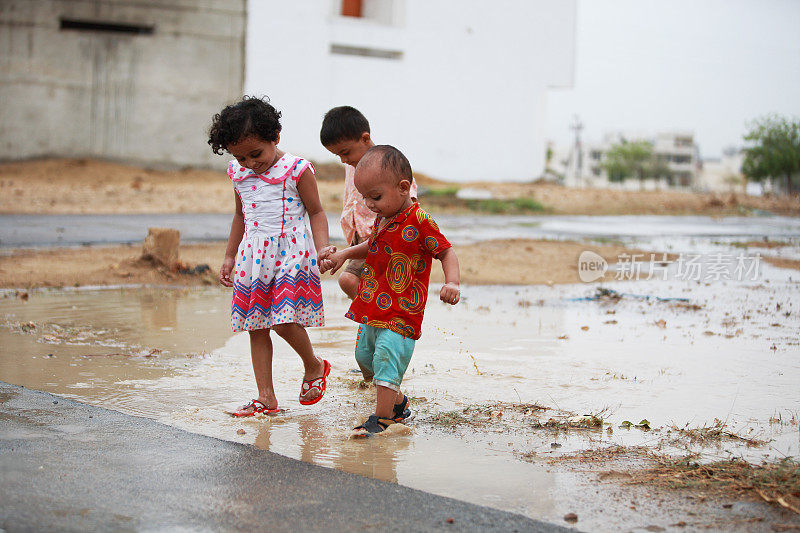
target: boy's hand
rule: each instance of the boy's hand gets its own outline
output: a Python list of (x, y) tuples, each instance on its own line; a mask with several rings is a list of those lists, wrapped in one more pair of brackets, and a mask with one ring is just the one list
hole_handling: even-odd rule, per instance
[(219, 280), (221, 284), (227, 287), (231, 287), (234, 285), (233, 281), (230, 276), (234, 266), (234, 259), (226, 257), (220, 269)]
[(346, 259), (343, 252), (335, 252), (326, 256), (320, 263), (320, 272), (323, 273), (329, 270), (332, 275), (342, 266)]
[(454, 283), (447, 283), (442, 286), (440, 293), (440, 299), (444, 302), (449, 304), (454, 305), (460, 300), (460, 290), (458, 285)]

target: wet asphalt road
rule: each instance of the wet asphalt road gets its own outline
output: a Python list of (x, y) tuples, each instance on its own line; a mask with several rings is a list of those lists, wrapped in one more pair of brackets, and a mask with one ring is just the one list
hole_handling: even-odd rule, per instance
[[(580, 216), (558, 215), (497, 216), (477, 215), (438, 215), (435, 219), (453, 244), (463, 244), (495, 239), (499, 232), (507, 238), (549, 239), (617, 239), (626, 242), (646, 242), (667, 237), (672, 241), (681, 242), (697, 238), (714, 241), (728, 240), (792, 239), (800, 235), (800, 221), (795, 217), (768, 216), (715, 218), (700, 216)], [(66, 246), (141, 243), (150, 227), (168, 227), (180, 230), (182, 242), (226, 241), (230, 232), (231, 214), (176, 213), (172, 214), (84, 215), (0, 215), (0, 248)], [(328, 213), (328, 223), (331, 239), (341, 243), (344, 238), (339, 223), (338, 213)]]
[(141, 531), (164, 530), (210, 531), (520, 531), (542, 532), (568, 531), (562, 527), (535, 521), (523, 516), (474, 505), (396, 485), (312, 465), (249, 446), (189, 433), (154, 421), (96, 407), (25, 388), (0, 382), (0, 528), (6, 531)]

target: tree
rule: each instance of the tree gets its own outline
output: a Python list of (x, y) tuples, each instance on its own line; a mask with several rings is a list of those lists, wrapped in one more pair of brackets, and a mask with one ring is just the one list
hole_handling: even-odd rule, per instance
[(655, 156), (652, 143), (645, 141), (628, 142), (624, 140), (620, 143), (613, 145), (605, 154), (605, 158), (602, 165), (612, 182), (620, 182), (631, 177), (639, 178), (641, 188), (644, 179), (669, 175), (669, 168)]
[(787, 118), (777, 115), (766, 115), (755, 120), (749, 125), (750, 131), (743, 137), (750, 145), (744, 148), (745, 156), (742, 166), (742, 172), (750, 179), (757, 181), (762, 181), (767, 178), (783, 178), (787, 194), (791, 195), (793, 191), (793, 185), (797, 184), (800, 174), (800, 120)]
[(548, 143), (546, 151), (546, 155), (545, 170), (548, 171), (550, 170), (550, 166), (554, 153), (552, 146), (552, 143)]

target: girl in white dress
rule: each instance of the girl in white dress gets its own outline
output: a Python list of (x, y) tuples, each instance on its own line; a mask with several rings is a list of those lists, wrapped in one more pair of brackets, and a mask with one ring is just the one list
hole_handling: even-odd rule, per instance
[[(215, 153), (229, 152), (236, 159), (229, 162), (228, 173), (234, 188), (235, 210), (224, 260), (219, 273), (220, 284), (233, 288), (231, 323), (233, 331), (249, 331), (251, 356), (259, 396), (234, 412), (234, 416), (252, 416), (259, 413), (272, 414), (279, 412), (272, 379), (272, 345), (270, 329), (282, 337), (301, 356), (305, 369), (299, 400), (302, 405), (312, 405), (322, 399), (331, 365), (315, 355), (305, 327), (325, 325), (317, 256), (329, 246), (327, 220), (320, 201), (313, 167), (308, 161), (279, 150), (281, 114), (266, 99), (245, 96), (241, 101), (226, 107), (214, 117), (208, 141)], [(306, 222), (310, 225), (311, 233), (307, 233)]]

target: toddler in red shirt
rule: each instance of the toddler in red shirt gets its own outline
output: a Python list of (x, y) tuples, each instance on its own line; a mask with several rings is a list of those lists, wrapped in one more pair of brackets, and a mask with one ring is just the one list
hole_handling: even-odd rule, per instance
[(410, 197), (412, 174), (409, 162), (400, 151), (390, 145), (379, 145), (368, 149), (357, 166), (354, 179), (356, 188), (363, 196), (366, 204), (377, 216), (371, 235), (367, 241), (334, 253), (320, 255), (320, 271), (336, 272), (347, 259), (366, 259), (356, 296), (345, 316), (360, 324), (355, 356), (361, 366), (373, 372), (376, 389), (376, 410), (363, 425), (357, 427), (354, 434), (368, 436), (385, 430), (389, 425), (406, 420), (410, 414), (407, 399), (399, 389), (413, 352), (415, 341), (419, 338), (428, 291), (428, 285), (433, 257), (441, 261), (446, 281), (440, 292), (440, 300), (455, 305), (460, 299), (460, 276), (457, 256), (431, 216), (420, 208)]

